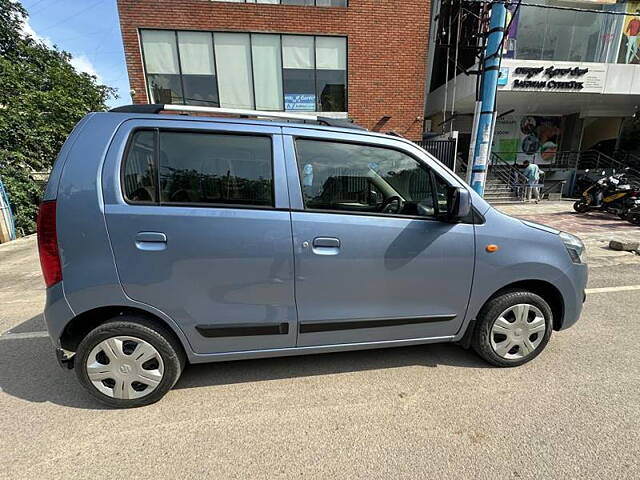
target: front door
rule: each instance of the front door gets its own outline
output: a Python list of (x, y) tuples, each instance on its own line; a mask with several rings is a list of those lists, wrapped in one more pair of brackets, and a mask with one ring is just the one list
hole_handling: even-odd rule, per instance
[(354, 135), (335, 135), (335, 141), (313, 136), (306, 132), (288, 129), (286, 138), (290, 192), (297, 186), (298, 198), (292, 194), (292, 219), (296, 273), (296, 297), (299, 325), (298, 346), (337, 344), (453, 336), (461, 326), (469, 299), (474, 263), (474, 226), (466, 223), (452, 224), (441, 220), (446, 207), (446, 190), (449, 185), (461, 185), (451, 174), (438, 165), (428, 166), (426, 154), (401, 142)]
[[(132, 299), (159, 309), (179, 324), (196, 353), (215, 353), (295, 346), (297, 330), (294, 296), (291, 230), (282, 151), (282, 139), (279, 128), (190, 121), (157, 121), (118, 135), (127, 144), (122, 174), (105, 175), (105, 191), (110, 191), (110, 180), (115, 184), (115, 195), (105, 195), (105, 213), (118, 271), (124, 291)], [(110, 159), (104, 168), (118, 171), (119, 159)]]

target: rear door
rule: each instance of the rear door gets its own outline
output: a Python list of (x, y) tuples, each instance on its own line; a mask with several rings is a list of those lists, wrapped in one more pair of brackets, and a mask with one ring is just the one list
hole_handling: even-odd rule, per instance
[(289, 204), (284, 169), (282, 141), (279, 128), (241, 124), (162, 120), (142, 121), (127, 121), (119, 132), (109, 153), (104, 172), (105, 214), (118, 271), (124, 291), (132, 299), (153, 306), (173, 318), (184, 331), (195, 352), (202, 354), (295, 346), (297, 325), (294, 299), (293, 266)]
[(474, 225), (465, 223), (453, 224), (441, 221), (441, 215), (446, 209), (447, 186), (461, 186), (455, 177), (434, 162), (429, 167), (427, 155), (404, 142), (378, 137), (284, 129), (292, 207), (292, 221), (296, 270), (296, 295), (299, 324), (298, 346), (352, 343), (439, 337), (443, 339), (454, 335), (462, 324), (469, 298), (474, 266)]

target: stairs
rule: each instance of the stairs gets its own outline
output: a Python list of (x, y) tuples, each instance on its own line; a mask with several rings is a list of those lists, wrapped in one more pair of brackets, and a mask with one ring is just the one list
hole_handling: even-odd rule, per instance
[(484, 199), (490, 203), (495, 204), (518, 203), (522, 202), (521, 198), (513, 190), (510, 186), (498, 178), (488, 178), (485, 186)]

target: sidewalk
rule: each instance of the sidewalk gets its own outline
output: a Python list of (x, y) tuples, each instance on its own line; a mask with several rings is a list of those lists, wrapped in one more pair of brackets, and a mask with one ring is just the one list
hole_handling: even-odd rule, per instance
[(579, 236), (585, 242), (589, 263), (593, 266), (609, 266), (614, 265), (640, 263), (640, 256), (632, 253), (609, 250), (608, 245), (610, 240), (640, 241), (640, 228), (620, 219), (614, 215), (596, 212), (592, 212), (585, 214), (578, 214), (573, 209), (573, 201), (543, 201), (538, 204), (530, 203), (499, 205), (494, 206), (499, 210), (509, 215), (534, 222), (544, 224)]

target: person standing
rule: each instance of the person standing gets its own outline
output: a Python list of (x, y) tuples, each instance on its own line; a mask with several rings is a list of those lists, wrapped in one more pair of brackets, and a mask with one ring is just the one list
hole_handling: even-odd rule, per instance
[[(624, 33), (625, 33), (627, 37), (627, 41), (626, 64), (635, 63), (635, 59), (637, 55), (638, 51), (638, 37), (640, 33), (640, 17), (634, 17), (629, 21)], [(635, 12), (640, 14), (640, 9)]]
[(535, 203), (538, 203), (540, 198), (539, 182), (540, 180), (540, 169), (538, 165), (530, 163), (527, 159), (523, 163), (525, 168), (523, 174), (527, 179), (528, 183), (526, 195), (527, 202), (531, 200), (532, 192), (535, 199)]

